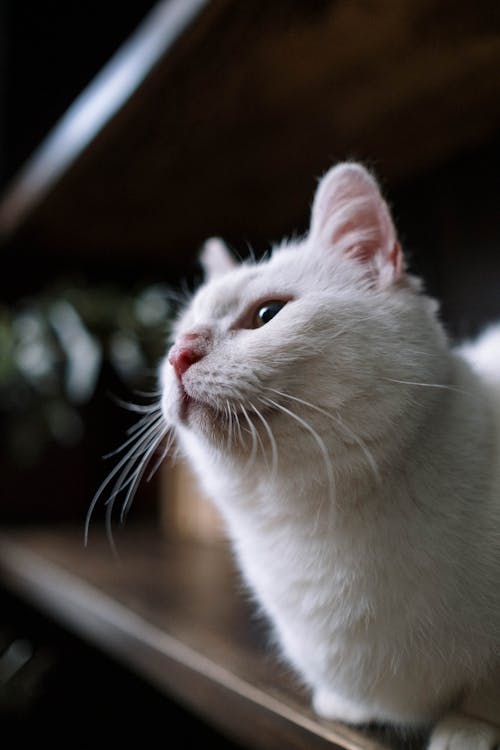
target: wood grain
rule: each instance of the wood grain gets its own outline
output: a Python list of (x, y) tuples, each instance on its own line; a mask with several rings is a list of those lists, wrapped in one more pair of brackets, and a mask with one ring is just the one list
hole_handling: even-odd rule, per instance
[(392, 735), (373, 731), (362, 733), (336, 723), (319, 720), (309, 708), (309, 695), (277, 659), (270, 646), (267, 625), (259, 618), (247, 600), (225, 544), (204, 545), (170, 540), (149, 527), (122, 531), (117, 538), (120, 560), (113, 559), (104, 534), (93, 532), (88, 549), (83, 548), (81, 530), (28, 530), (5, 533), (0, 537), (0, 584), (59, 622), (63, 626), (122, 661), (128, 667), (244, 745), (253, 748), (342, 748), (352, 750), (392, 750), (401, 746)]

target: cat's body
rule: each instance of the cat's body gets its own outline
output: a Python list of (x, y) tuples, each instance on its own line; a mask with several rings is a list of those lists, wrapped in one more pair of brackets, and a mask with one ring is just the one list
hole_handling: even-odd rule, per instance
[[(176, 342), (162, 366), (163, 410), (202, 483), (222, 511), (242, 573), (272, 622), (283, 654), (312, 689), (315, 709), (324, 716), (356, 723), (382, 721), (404, 726), (443, 720), (434, 734), (432, 748), (493, 748), (500, 739), (500, 731), (446, 712), (500, 671), (500, 326), (460, 351), (451, 351), (436, 314), (436, 304), (421, 292), (419, 282), (407, 275), (389, 214), (371, 177), (358, 165), (345, 164), (330, 171), (316, 193), (310, 233), (303, 241), (278, 248), (268, 262), (234, 267), (221, 246), (211, 242), (204, 259), (210, 277), (178, 323)], [(500, 705), (495, 703), (486, 718), (500, 722)]]

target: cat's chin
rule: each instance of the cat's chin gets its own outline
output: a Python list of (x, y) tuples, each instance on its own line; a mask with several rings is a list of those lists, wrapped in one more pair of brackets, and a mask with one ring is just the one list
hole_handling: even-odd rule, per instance
[(244, 435), (249, 435), (245, 427), (236, 429), (233, 420), (229, 420), (227, 413), (213, 405), (196, 399), (184, 394), (179, 405), (178, 422), (182, 427), (201, 438), (223, 454), (230, 455), (233, 459), (245, 457), (252, 446), (251, 438), (245, 439)]
[(191, 397), (186, 393), (182, 393), (181, 400), (179, 406), (179, 420), (181, 424), (196, 433), (201, 434), (208, 438), (212, 442), (222, 445), (226, 444), (227, 440), (227, 417), (214, 406)]
[(183, 392), (180, 399), (179, 410), (179, 418), (182, 423), (190, 426), (194, 424), (195, 425), (201, 420), (215, 420), (217, 417), (217, 412), (213, 407), (192, 397), (185, 392)]

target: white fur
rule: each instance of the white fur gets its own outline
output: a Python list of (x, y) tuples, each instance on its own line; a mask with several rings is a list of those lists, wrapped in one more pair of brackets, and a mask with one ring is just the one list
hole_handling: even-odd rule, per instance
[[(183, 388), (192, 400), (188, 415), (180, 416), (181, 387), (167, 358), (161, 368), (163, 410), (205, 489), (223, 513), (242, 574), (272, 622), (283, 654), (312, 689), (314, 706), (325, 717), (359, 723), (375, 720), (408, 726), (434, 722), (443, 716), (431, 741), (431, 748), (494, 748), (499, 734), (472, 719), (444, 715), (465, 695), (477, 690), (500, 662), (500, 326), (476, 343), (453, 352), (436, 315), (436, 304), (422, 293), (419, 282), (405, 274), (389, 215), (371, 177), (355, 164), (334, 168), (348, 186), (343, 192), (337, 232), (334, 169), (320, 183), (308, 238), (276, 249), (267, 262), (243, 264), (207, 280), (177, 323), (176, 336), (199, 329), (212, 332), (211, 350), (183, 374)], [(259, 301), (293, 298), (266, 326), (254, 329), (243, 323)], [(373, 216), (378, 225), (355, 231), (360, 204), (362, 217)], [(467, 744), (473, 722), (484, 743)], [(367, 213), (363, 190), (375, 210)]]

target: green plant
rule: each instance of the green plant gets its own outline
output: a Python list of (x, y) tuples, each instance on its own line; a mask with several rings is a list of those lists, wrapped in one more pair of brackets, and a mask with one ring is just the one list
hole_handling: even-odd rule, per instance
[(60, 283), (11, 307), (0, 306), (0, 418), (3, 425), (3, 441), (8, 454), (19, 463), (28, 464), (39, 460), (47, 444), (54, 441), (64, 445), (73, 445), (81, 439), (84, 427), (80, 409), (94, 397), (104, 363), (109, 364), (127, 388), (137, 388), (144, 384), (145, 375), (153, 373), (165, 347), (172, 310), (167, 289), (161, 285), (147, 286), (132, 293), (111, 285), (87, 286)]

